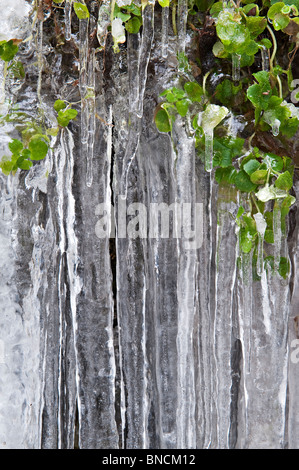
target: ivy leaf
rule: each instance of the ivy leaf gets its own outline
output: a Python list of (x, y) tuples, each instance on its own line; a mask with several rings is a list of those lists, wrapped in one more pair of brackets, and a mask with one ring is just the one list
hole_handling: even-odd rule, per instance
[(155, 116), (155, 122), (157, 127), (159, 131), (163, 133), (167, 133), (171, 131), (171, 124), (168, 113), (167, 112), (165, 109), (159, 109)]
[(288, 191), (289, 190), (291, 189), (293, 185), (293, 181), (292, 177), (288, 171), (287, 171), (279, 175), (274, 184), (277, 188)]
[(74, 9), (76, 14), (79, 19), (86, 19), (90, 17), (89, 11), (85, 4), (79, 2), (75, 2), (74, 5)]
[(237, 174), (234, 180), (234, 183), (237, 188), (238, 189), (243, 192), (250, 192), (254, 190), (255, 190), (256, 186), (250, 179), (249, 175), (243, 170), (240, 170)]
[(266, 165), (268, 169), (271, 169), (277, 172), (281, 172), (283, 168), (284, 162), (283, 164), (283, 160), (281, 157), (271, 153), (269, 153), (264, 156), (263, 161)]
[(23, 144), (20, 140), (16, 139), (14, 139), (8, 144), (10, 151), (11, 151), (13, 155), (18, 155), (23, 149)]
[(265, 184), (266, 182), (268, 171), (266, 170), (257, 170), (250, 175), (250, 180), (255, 184), (262, 185), (260, 184)]
[(18, 51), (18, 46), (16, 45), (14, 45), (13, 40), (8, 40), (10, 41), (5, 42), (0, 45), (0, 55), (1, 59), (8, 63), (10, 61), (14, 58)]
[(183, 117), (185, 117), (188, 111), (189, 106), (190, 102), (188, 99), (184, 99), (176, 102), (176, 107), (179, 114)]
[(260, 163), (255, 159), (251, 159), (245, 163), (243, 167), (244, 171), (249, 175), (250, 175), (255, 172), (260, 167)]
[(256, 79), (257, 79), (259, 83), (250, 86), (247, 91), (247, 96), (256, 108), (265, 110), (268, 108), (270, 99), (272, 95), (272, 93), (269, 76), (268, 72), (263, 71), (253, 74)]
[(139, 31), (142, 24), (142, 19), (141, 17), (133, 16), (125, 25), (125, 29), (131, 34), (137, 34)]
[(235, 86), (230, 80), (226, 79), (225, 78), (216, 88), (216, 95), (220, 102), (224, 105), (228, 107), (231, 106), (235, 96), (242, 90), (242, 85)]
[(264, 187), (259, 190), (256, 194), (256, 196), (260, 201), (265, 202), (272, 200), (275, 200), (280, 198), (284, 198), (287, 196), (287, 192), (278, 188), (277, 188), (273, 185), (270, 186), (266, 184)]
[(217, 168), (215, 174), (215, 179), (219, 184), (222, 183), (226, 183), (233, 184), (234, 182), (235, 177), (237, 173), (235, 168), (232, 166), (228, 166), (230, 167), (221, 168)]
[(216, 137), (213, 144), (214, 150), (213, 166), (220, 166), (223, 168), (227, 167), (231, 165), (234, 158), (241, 155), (244, 144), (244, 139), (240, 138), (226, 137), (221, 137), (223, 138)]
[(186, 82), (184, 86), (184, 90), (185, 90), (188, 96), (192, 102), (201, 102), (203, 94), (203, 90), (201, 86), (198, 83), (194, 82)]
[(57, 121), (60, 126), (65, 127), (69, 124), (69, 122), (77, 116), (78, 112), (76, 110), (69, 108), (71, 109), (64, 110), (66, 111), (60, 110), (58, 113)]
[(47, 154), (48, 150), (48, 146), (46, 142), (44, 141), (42, 137), (36, 136), (34, 136), (30, 139), (29, 144), (29, 149), (31, 153), (31, 160), (40, 160), (44, 159)]
[(252, 238), (248, 229), (243, 227), (243, 228), (240, 229), (240, 234), (239, 238), (241, 250), (245, 253), (249, 253), (251, 251), (252, 247)]
[(65, 102), (65, 101), (59, 99), (55, 101), (54, 106), (54, 110), (58, 112), (63, 109), (65, 109), (67, 105)]
[(265, 242), (271, 244), (275, 243), (274, 242), (274, 234), (273, 230), (266, 229), (264, 237)]
[(32, 161), (31, 161), (27, 159), (23, 156), (22, 156), (17, 160), (17, 164), (18, 168), (22, 169), (23, 170), (29, 170), (32, 166), (33, 165)]

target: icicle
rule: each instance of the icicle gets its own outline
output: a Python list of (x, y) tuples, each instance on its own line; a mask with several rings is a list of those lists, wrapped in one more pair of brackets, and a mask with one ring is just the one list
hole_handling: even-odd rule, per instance
[[(121, 193), (126, 199), (128, 174), (132, 163), (136, 155), (139, 143), (141, 128), (141, 119), (143, 115), (143, 108), (144, 94), (146, 85), (148, 64), (150, 59), (154, 33), (154, 10), (152, 5), (148, 5), (142, 10), (143, 26), (141, 42), (138, 53), (138, 60), (135, 73), (130, 84), (130, 91), (129, 104), (136, 103), (134, 113), (131, 117), (131, 122), (129, 134), (129, 139), (125, 156), (123, 162), (124, 167), (122, 176), (121, 177)], [(130, 54), (130, 46), (128, 49), (128, 54)]]
[(88, 67), (88, 80), (87, 95), (86, 95), (88, 106), (87, 104), (88, 122), (87, 145), (88, 145), (87, 154), (87, 166), (86, 183), (89, 188), (92, 184), (93, 178), (93, 157), (94, 153), (95, 131), (95, 92), (95, 52), (94, 48), (91, 52)]
[(232, 77), (233, 81), (239, 81), (240, 79), (240, 67), (241, 55), (237, 54), (238, 53), (233, 53), (232, 56)]
[(253, 215), (256, 222), (256, 226), (258, 234), (258, 244), (257, 265), (257, 274), (260, 275), (263, 273), (263, 266), (264, 262), (263, 255), (263, 250), (264, 236), (267, 225), (266, 221), (261, 213), (257, 213)]
[(65, 37), (66, 41), (70, 41), (71, 37), (71, 27), (72, 9), (72, 5), (70, 0), (67, 0), (64, 7), (65, 26)]
[[(89, 70), (87, 61), (88, 57), (88, 27), (89, 23), (87, 19), (81, 19), (79, 22), (79, 58), (80, 66), (79, 83), (79, 87), (81, 98), (81, 141), (82, 157), (85, 161), (89, 162), (88, 151), (88, 140), (89, 118), (89, 107), (87, 98), (88, 75), (88, 71), (93, 68), (93, 64), (89, 64)], [(90, 175), (87, 170), (86, 182), (90, 185)], [(86, 164), (89, 170), (89, 163)]]
[(213, 136), (214, 132), (213, 128), (211, 128), (205, 130), (205, 170), (209, 172), (211, 172), (213, 168)]
[(274, 273), (278, 273), (279, 269), (281, 253), (281, 241), (282, 237), (281, 224), (281, 210), (277, 202), (276, 202), (274, 206), (273, 215), (273, 221), (274, 243)]
[(229, 447), (229, 434), (231, 423), (231, 409), (232, 365), (231, 361), (232, 345), (233, 311), (233, 295), (236, 277), (236, 262), (238, 245), (235, 236), (235, 224), (232, 215), (236, 210), (236, 194), (233, 190), (230, 194), (226, 188), (219, 188), (218, 198), (216, 243), (215, 298), (214, 333), (214, 353), (216, 370), (215, 381), (215, 402), (217, 421), (216, 427), (217, 437), (217, 448), (221, 449)]
[(178, 48), (179, 52), (183, 52), (185, 51), (186, 39), (186, 29), (188, 10), (188, 0), (178, 0), (177, 14), (177, 18), (178, 40)]
[(168, 54), (168, 34), (169, 14), (169, 7), (164, 7), (162, 10), (162, 56), (163, 58), (167, 58)]
[(100, 45), (103, 49), (105, 47), (107, 35), (108, 33), (108, 26), (110, 26), (111, 17), (110, 19), (111, 9), (110, 0), (104, 0), (101, 5), (99, 9), (97, 27), (97, 37)]
[(280, 127), (281, 123), (280, 120), (276, 119), (275, 119), (272, 124), (272, 133), (274, 136), (278, 136), (279, 134)]
[(42, 105), (41, 91), (42, 83), (43, 59), (43, 18), (42, 20), (38, 20), (37, 29), (37, 36), (36, 40), (37, 44), (36, 43), (37, 53), (38, 75), (37, 90), (37, 94), (40, 104), (41, 107)]
[(261, 50), (262, 66), (262, 70), (265, 71), (269, 71), (269, 55), (268, 50), (264, 45)]

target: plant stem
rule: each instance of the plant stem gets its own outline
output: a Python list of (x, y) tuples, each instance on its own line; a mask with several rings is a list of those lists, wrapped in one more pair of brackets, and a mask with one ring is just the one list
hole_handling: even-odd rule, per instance
[(176, 17), (176, 1), (174, 0), (172, 6), (172, 24), (174, 36), (175, 35), (177, 36)]
[(205, 97), (206, 94), (206, 82), (208, 77), (211, 72), (210, 70), (209, 72), (208, 72), (204, 75), (203, 82), (203, 93)]
[(273, 71), (273, 64), (274, 60), (277, 50), (277, 44), (275, 36), (272, 30), (268, 24), (267, 27), (267, 28), (271, 36), (273, 43), (273, 49), (272, 54), (270, 60), (270, 70)]
[(116, 1), (117, 0), (112, 0), (111, 3), (111, 9), (110, 18), (111, 24), (112, 24), (114, 17), (114, 12)]

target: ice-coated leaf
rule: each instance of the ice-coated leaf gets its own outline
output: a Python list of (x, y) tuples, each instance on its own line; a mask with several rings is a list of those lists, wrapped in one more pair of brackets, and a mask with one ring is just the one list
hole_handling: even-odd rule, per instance
[(287, 192), (278, 188), (277, 189), (274, 185), (268, 186), (270, 185), (264, 185), (266, 186), (262, 188), (255, 194), (259, 201), (266, 202), (270, 200), (273, 200), (281, 198), (285, 198), (287, 196)]
[(112, 22), (112, 35), (115, 43), (123, 43), (126, 41), (125, 28), (121, 19), (119, 18), (115, 18)]
[(262, 236), (264, 236), (267, 227), (267, 223), (265, 220), (264, 216), (259, 212), (253, 215), (256, 223), (256, 229), (258, 233)]
[(209, 104), (203, 112), (202, 115), (202, 127), (204, 131), (205, 132), (209, 130), (209, 129), (213, 129), (226, 117), (229, 112), (229, 110), (224, 106), (220, 106), (212, 104)]

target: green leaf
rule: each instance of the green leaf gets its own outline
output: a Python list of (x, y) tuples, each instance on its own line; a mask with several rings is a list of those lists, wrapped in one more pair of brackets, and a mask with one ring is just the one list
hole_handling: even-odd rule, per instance
[(251, 251), (252, 247), (252, 238), (248, 229), (246, 228), (241, 228), (240, 230), (240, 234), (239, 238), (241, 250), (245, 253), (249, 253)]
[(260, 166), (260, 163), (255, 159), (251, 159), (245, 163), (243, 167), (244, 171), (249, 175), (250, 175), (256, 171)]
[(266, 164), (268, 169), (272, 169), (277, 172), (281, 172), (283, 168), (283, 160), (281, 157), (271, 153), (267, 153), (264, 157), (262, 162)]
[(160, 5), (160, 6), (164, 7), (168, 7), (170, 3), (170, 0), (158, 0), (158, 2)]
[(274, 242), (274, 234), (273, 230), (266, 229), (264, 237), (265, 242), (271, 244), (275, 243)]
[(3, 157), (2, 161), (0, 163), (0, 167), (3, 173), (8, 176), (13, 169), (14, 165), (14, 163), (10, 160), (7, 159), (7, 157)]
[(74, 5), (74, 9), (76, 14), (79, 19), (86, 19), (90, 17), (89, 11), (85, 4), (79, 2), (75, 2)]
[(20, 157), (17, 161), (17, 167), (23, 170), (29, 170), (32, 166), (33, 165), (32, 161), (29, 160), (24, 157)]
[(269, 19), (273, 20), (276, 14), (280, 13), (282, 9), (285, 5), (285, 3), (283, 2), (277, 2), (269, 8), (268, 13), (267, 15)]
[(142, 24), (142, 18), (140, 17), (134, 16), (125, 24), (125, 28), (130, 34), (134, 34), (138, 33), (140, 28)]
[(279, 175), (274, 184), (277, 188), (288, 191), (289, 190), (291, 189), (293, 185), (293, 181), (292, 177), (288, 171), (287, 171)]
[(198, 83), (194, 82), (186, 82), (184, 86), (184, 90), (185, 90), (188, 96), (192, 102), (201, 102), (203, 94), (203, 90), (201, 86)]
[(11, 61), (17, 53), (18, 51), (18, 46), (13, 44), (13, 40), (8, 40), (10, 41), (5, 42), (0, 45), (0, 55), (1, 59), (7, 62)]
[(63, 109), (66, 108), (67, 104), (66, 105), (65, 101), (59, 99), (55, 101), (54, 106), (54, 110), (58, 112)]
[(247, 96), (249, 99), (257, 109), (262, 109), (266, 110), (268, 108), (270, 99), (272, 95), (272, 93), (269, 76), (269, 72), (258, 72), (252, 75), (257, 79), (259, 83), (250, 86), (247, 91)]
[(282, 278), (283, 276), (283, 279), (287, 279), (288, 275), (290, 271), (290, 264), (287, 258), (283, 257), (280, 258), (279, 269), (279, 273)]
[(159, 131), (163, 133), (167, 133), (171, 131), (171, 124), (168, 113), (163, 109), (159, 109), (155, 116), (155, 122), (157, 127)]
[(237, 188), (238, 189), (243, 192), (250, 192), (256, 189), (256, 185), (252, 183), (249, 176), (244, 170), (240, 170), (237, 174), (234, 180), (234, 183)]
[(64, 110), (66, 111), (60, 110), (58, 113), (57, 121), (60, 126), (65, 127), (69, 124), (69, 122), (77, 116), (78, 112), (76, 110), (69, 108), (71, 109)]
[(119, 12), (114, 16), (118, 18), (119, 18), (124, 22), (128, 21), (131, 17), (131, 15), (129, 14), (122, 13), (121, 11)]
[(251, 37), (255, 39), (256, 38), (264, 31), (267, 26), (267, 22), (266, 18), (260, 17), (253, 17), (251, 16), (246, 18), (246, 25), (249, 30), (251, 34)]
[(188, 99), (184, 99), (176, 102), (176, 107), (179, 114), (183, 117), (185, 117), (188, 111), (189, 106), (190, 102)]
[(276, 31), (286, 28), (290, 21), (289, 17), (281, 13), (278, 14), (274, 16), (276, 17), (273, 20), (273, 26)]
[(48, 150), (48, 146), (46, 142), (40, 137), (33, 136), (30, 140), (29, 145), (29, 149), (31, 153), (31, 160), (40, 160), (44, 159), (47, 154)]
[(222, 183), (226, 183), (233, 184), (235, 177), (237, 173), (234, 167), (232, 166), (228, 166), (230, 167), (221, 168), (217, 168), (215, 174), (215, 179), (219, 184)]
[(272, 43), (269, 39), (265, 38), (261, 39), (258, 43), (259, 44), (266, 47), (268, 49), (270, 49), (272, 47)]
[(222, 168), (227, 167), (231, 165), (234, 158), (241, 155), (243, 149), (244, 143), (244, 139), (239, 138), (227, 137), (215, 137), (213, 145), (214, 151), (213, 166), (221, 166)]
[(257, 170), (250, 175), (250, 180), (255, 184), (265, 184), (267, 177), (268, 171), (266, 170)]
[(224, 79), (216, 88), (216, 96), (222, 104), (228, 107), (230, 107), (231, 106), (233, 101), (233, 97), (237, 95), (242, 89), (242, 85), (240, 84), (236, 87), (230, 80), (226, 79)]
[(13, 153), (11, 154), (17, 155), (21, 152), (23, 148), (23, 144), (20, 140), (16, 139), (14, 139), (8, 144), (10, 151)]

